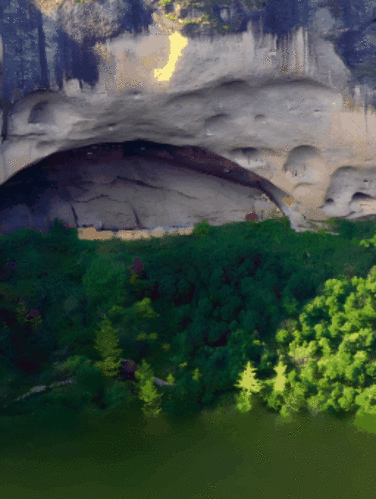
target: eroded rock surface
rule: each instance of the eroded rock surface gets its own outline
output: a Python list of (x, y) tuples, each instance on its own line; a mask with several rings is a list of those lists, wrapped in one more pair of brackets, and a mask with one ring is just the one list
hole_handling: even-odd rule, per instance
[[(250, 212), (268, 218), (273, 207), (289, 217), (294, 230), (307, 230), (307, 220), (324, 220), (330, 217), (357, 219), (376, 214), (374, 179), (376, 138), (372, 55), (376, 45), (376, 2), (370, 2), (367, 8), (358, 0), (351, 0), (335, 9), (332, 2), (269, 1), (264, 8), (252, 8), (244, 2), (226, 7), (210, 6), (216, 22), (204, 20), (187, 5), (171, 4), (175, 19), (169, 19), (166, 9), (154, 2), (129, 3), (112, 0), (97, 2), (6, 0), (0, 8), (2, 71), (0, 75), (2, 135), (0, 158), (1, 205), (0, 210), (0, 232), (7, 233), (26, 226), (45, 231), (56, 215), (70, 225), (103, 229), (151, 228), (159, 226), (189, 226), (207, 218), (212, 226), (245, 219)], [(30, 169), (34, 176), (29, 182), (11, 180)], [(99, 144), (124, 144), (109, 149)], [(97, 153), (86, 149), (98, 143)], [(141, 141), (147, 145), (133, 149)], [(202, 12), (209, 6), (203, 2)]]
[(211, 225), (220, 225), (235, 221), (244, 221), (246, 214), (256, 211), (262, 218), (276, 212), (276, 207), (263, 193), (259, 185), (261, 178), (222, 158), (217, 159), (214, 154), (194, 153), (188, 148), (171, 154), (150, 149), (140, 156), (124, 156), (124, 146), (97, 146), (91, 151), (74, 151), (71, 155), (62, 153), (51, 156), (40, 165), (24, 169), (2, 186), (2, 209), (0, 223), (0, 233), (10, 234), (15, 230), (27, 226), (43, 232), (47, 231), (57, 216), (71, 227), (93, 227), (97, 230), (111, 231), (152, 229), (158, 227), (191, 227), (206, 218)]

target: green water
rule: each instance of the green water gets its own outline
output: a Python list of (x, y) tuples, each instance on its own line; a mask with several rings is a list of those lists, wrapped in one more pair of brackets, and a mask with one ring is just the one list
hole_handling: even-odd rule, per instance
[(160, 417), (154, 420), (146, 419), (139, 411), (131, 416), (129, 412), (78, 430), (64, 432), (40, 431), (30, 435), (31, 428), (23, 427), (24, 437), (0, 449), (0, 499), (156, 499), (287, 498), (332, 498), (351, 499), (375, 498), (376, 475), (374, 471), (376, 435), (363, 432), (351, 425), (349, 418), (340, 420), (330, 416), (299, 416), (291, 423), (281, 425), (279, 416), (262, 410), (256, 401), (253, 412), (240, 415), (229, 408), (222, 414), (211, 412), (176, 422)]

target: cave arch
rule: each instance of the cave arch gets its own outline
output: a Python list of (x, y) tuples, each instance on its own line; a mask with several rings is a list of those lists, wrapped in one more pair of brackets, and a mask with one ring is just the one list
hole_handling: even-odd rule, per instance
[[(3, 203), (0, 212), (0, 233), (6, 234), (27, 227), (46, 233), (56, 217), (62, 220), (69, 227), (93, 227), (100, 231), (148, 230), (160, 227), (191, 227), (207, 218), (210, 225), (221, 225), (233, 222), (243, 222), (247, 213), (256, 213), (259, 219), (263, 219), (269, 205), (279, 210), (272, 195), (263, 189), (260, 177), (226, 158), (198, 146), (176, 146), (140, 139), (135, 141), (98, 143), (76, 148), (59, 151), (19, 171), (1, 186)], [(263, 194), (268, 194), (267, 201), (258, 202)], [(213, 203), (208, 203), (207, 199), (212, 199)]]

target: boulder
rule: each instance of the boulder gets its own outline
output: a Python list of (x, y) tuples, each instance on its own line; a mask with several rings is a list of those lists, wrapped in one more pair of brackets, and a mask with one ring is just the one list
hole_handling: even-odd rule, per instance
[(251, 213), (247, 214), (245, 218), (247, 219), (245, 220), (253, 221), (257, 221), (258, 219), (258, 217), (256, 213)]
[(324, 221), (328, 218), (364, 219), (376, 214), (374, 149), (376, 144), (375, 117), (374, 53), (376, 46), (375, 12), (361, 0), (349, 0), (342, 4), (329, 1), (299, 0), (240, 1), (229, 4), (204, 0), (193, 9), (187, 0), (162, 4), (146, 0), (127, 1), (121, 0), (4, 0), (0, 6), (0, 122), (3, 128), (0, 149), (0, 232), (6, 235), (26, 226), (45, 233), (57, 216), (69, 226), (94, 227), (99, 230), (150, 229), (161, 226), (192, 226), (206, 218), (209, 224), (218, 226), (244, 220), (247, 214), (255, 213), (260, 220), (274, 216), (288, 216), (295, 231), (309, 230), (308, 220)]

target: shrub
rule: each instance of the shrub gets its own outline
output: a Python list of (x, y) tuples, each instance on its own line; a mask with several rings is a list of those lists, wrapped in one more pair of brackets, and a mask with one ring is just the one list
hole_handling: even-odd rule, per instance
[(201, 238), (209, 235), (210, 233), (210, 226), (207, 222), (207, 219), (204, 219), (203, 221), (195, 225), (195, 226), (191, 234), (194, 238)]

